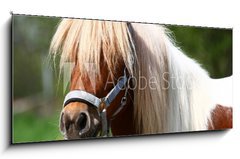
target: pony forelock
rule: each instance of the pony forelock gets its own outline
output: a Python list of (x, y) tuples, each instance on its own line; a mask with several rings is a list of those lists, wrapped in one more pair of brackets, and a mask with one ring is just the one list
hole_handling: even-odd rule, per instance
[(129, 71), (132, 72), (133, 59), (134, 59), (131, 53), (132, 49), (129, 42), (129, 32), (127, 27), (127, 23), (123, 22), (116, 22), (93, 20), (67, 19), (63, 19), (59, 25), (57, 30), (52, 40), (50, 47), (50, 53), (55, 56), (59, 54), (60, 56), (60, 70), (66, 62), (71, 62), (77, 64), (82, 74), (86, 74), (88, 70), (86, 70), (84, 64), (89, 63), (93, 63), (96, 68), (96, 74), (100, 76), (100, 68), (103, 60), (106, 63), (110, 73), (114, 74), (114, 69), (118, 63), (119, 59), (123, 59), (122, 60)]

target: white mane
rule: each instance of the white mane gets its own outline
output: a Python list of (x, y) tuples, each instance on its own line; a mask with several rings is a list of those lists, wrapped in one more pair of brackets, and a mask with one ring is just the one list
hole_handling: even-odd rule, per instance
[[(215, 106), (211, 98), (210, 79), (207, 72), (196, 62), (185, 55), (181, 50), (176, 47), (166, 33), (166, 29), (160, 26), (139, 24), (132, 24), (135, 34), (139, 35), (144, 41), (147, 46), (148, 51), (144, 48), (136, 53), (139, 60), (139, 56), (141, 59), (141, 54), (145, 54), (145, 58), (149, 59), (148, 63), (139, 61), (146, 69), (150, 62), (152, 67), (148, 71), (159, 75), (158, 82), (167, 84), (167, 90), (160, 88), (154, 91), (146, 89), (146, 92), (135, 93), (135, 96), (141, 98), (145, 96), (145, 101), (138, 99), (141, 102), (135, 103), (135, 108), (138, 116), (138, 121), (142, 121), (142, 133), (161, 133), (170, 132), (189, 131), (206, 130), (208, 129), (208, 125), (211, 121), (210, 117), (211, 111)], [(163, 79), (162, 73), (169, 75)], [(145, 119), (148, 114), (152, 118)], [(147, 77), (151, 76), (151, 74), (145, 74)], [(168, 92), (166, 97), (163, 92)], [(154, 58), (160, 60), (153, 61)], [(163, 98), (168, 99), (165, 102)], [(141, 45), (137, 41), (136, 44)], [(142, 72), (145, 70), (139, 70)], [(160, 117), (154, 117), (158, 115)], [(156, 127), (156, 121), (158, 124)], [(154, 108), (147, 108), (152, 107)]]
[[(211, 90), (210, 79), (207, 72), (196, 62), (188, 57), (168, 41), (167, 44), (168, 48), (169, 66), (169, 72), (171, 77), (170, 82), (171, 84), (169, 90), (169, 109), (168, 116), (169, 126), (168, 131), (172, 132), (179, 131), (187, 131), (206, 130), (208, 129), (208, 125), (211, 121), (210, 116), (211, 110), (216, 106), (213, 102), (211, 98)], [(180, 85), (180, 88), (176, 89), (176, 85)]]

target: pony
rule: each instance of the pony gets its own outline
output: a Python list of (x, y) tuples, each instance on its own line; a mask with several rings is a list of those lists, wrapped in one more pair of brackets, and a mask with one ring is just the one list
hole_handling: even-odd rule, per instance
[[(181, 49), (175, 44), (171, 32), (164, 26), (153, 24), (134, 23), (124, 22), (81, 19), (62, 19), (52, 39), (50, 46), (50, 54), (55, 58), (60, 57), (60, 74), (66, 73), (65, 64), (70, 63), (72, 67), (66, 71), (70, 74), (70, 92), (66, 95), (63, 108), (60, 115), (60, 129), (65, 139), (74, 139), (107, 136), (146, 135), (153, 134), (195, 131), (218, 130), (232, 128), (231, 85), (231, 77), (220, 79), (211, 79), (206, 71), (194, 60), (185, 55)], [(224, 93), (220, 94), (224, 89)]]

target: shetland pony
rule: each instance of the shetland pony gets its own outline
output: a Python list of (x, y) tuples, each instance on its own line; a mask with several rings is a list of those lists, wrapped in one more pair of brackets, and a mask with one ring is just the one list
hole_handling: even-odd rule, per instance
[[(59, 25), (51, 43), (50, 52), (54, 57), (60, 56), (60, 69), (62, 71), (67, 62), (72, 64), (70, 84), (70, 91), (74, 92), (67, 97), (67, 102), (65, 101), (63, 109), (60, 116), (60, 129), (66, 139), (72, 139), (88, 137), (104, 136), (103, 129), (110, 128), (112, 136), (166, 133), (223, 129), (232, 128), (231, 87), (231, 78), (229, 77), (222, 80), (215, 80), (211, 79), (206, 71), (195, 61), (184, 54), (175, 44), (168, 30), (163, 26), (152, 24), (146, 24), (92, 20), (70, 19), (63, 19)], [(126, 77), (126, 80), (107, 107), (105, 103), (101, 101), (114, 91), (119, 82), (122, 77)], [(124, 96), (126, 100), (123, 105), (121, 102)], [(92, 100), (100, 102), (98, 104), (93, 104)], [(94, 67), (85, 67), (91, 63)], [(224, 91), (224, 95), (220, 93)]]

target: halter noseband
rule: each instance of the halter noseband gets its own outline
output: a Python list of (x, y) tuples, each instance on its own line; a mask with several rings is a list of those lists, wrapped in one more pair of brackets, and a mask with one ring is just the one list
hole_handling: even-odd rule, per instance
[[(108, 136), (109, 134), (109, 127), (111, 125), (107, 123), (106, 111), (107, 109), (113, 101), (123, 88), (126, 84), (128, 84), (128, 78), (126, 74), (126, 70), (124, 70), (124, 74), (123, 78), (120, 79), (115, 87), (108, 93), (106, 97), (100, 98), (99, 98), (92, 94), (82, 90), (73, 90), (68, 93), (65, 97), (63, 105), (64, 107), (70, 103), (75, 102), (81, 102), (89, 104), (95, 107), (96, 108), (101, 119), (102, 128), (101, 132), (101, 136)], [(120, 106), (115, 112), (113, 115), (114, 118), (121, 110), (126, 103), (128, 88), (128, 86), (125, 89), (125, 93), (121, 100), (121, 102)]]

